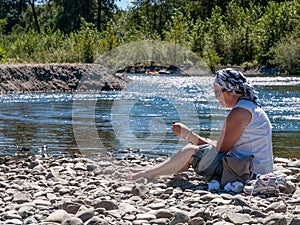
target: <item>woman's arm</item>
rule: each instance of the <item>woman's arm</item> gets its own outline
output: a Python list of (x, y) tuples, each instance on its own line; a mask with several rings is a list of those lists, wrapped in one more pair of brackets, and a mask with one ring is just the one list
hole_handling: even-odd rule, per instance
[(187, 126), (181, 123), (173, 123), (172, 128), (173, 132), (180, 137), (185, 140), (195, 145), (210, 144), (214, 146), (216, 145), (212, 142), (201, 137), (195, 133), (190, 130)]
[(252, 118), (252, 114), (247, 109), (241, 108), (233, 108), (229, 114), (226, 119), (221, 133), (218, 138), (217, 144), (214, 143), (206, 139), (201, 137), (195, 133), (190, 130), (187, 126), (181, 123), (175, 123), (171, 126), (174, 133), (183, 139), (195, 145), (210, 144), (216, 147), (218, 152), (223, 152), (227, 153), (230, 149), (237, 141), (240, 137), (244, 129), (250, 122)]
[(233, 108), (227, 117), (220, 135), (218, 138), (217, 145), (217, 151), (227, 153), (237, 141), (240, 137), (245, 127), (250, 123), (252, 119), (252, 115), (251, 112), (244, 108)]

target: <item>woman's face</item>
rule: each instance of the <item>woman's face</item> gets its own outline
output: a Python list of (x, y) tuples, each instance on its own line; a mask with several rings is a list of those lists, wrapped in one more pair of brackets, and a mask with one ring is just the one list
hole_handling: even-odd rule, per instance
[(237, 102), (238, 99), (235, 98), (235, 94), (231, 92), (227, 91), (219, 86), (218, 85), (214, 85), (215, 98), (220, 102), (221, 106), (227, 108), (231, 108), (235, 106)]

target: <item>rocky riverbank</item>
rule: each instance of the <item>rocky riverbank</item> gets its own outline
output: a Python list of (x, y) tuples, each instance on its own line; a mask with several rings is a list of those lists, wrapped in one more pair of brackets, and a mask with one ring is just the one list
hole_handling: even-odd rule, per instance
[(123, 178), (128, 172), (130, 167), (154, 165), (164, 159), (147, 159), (140, 157), (128, 157), (123, 159), (95, 156), (91, 159), (82, 157), (50, 157), (34, 156), (18, 160), (8, 156), (2, 156), (0, 160), (0, 224), (26, 224), (53, 225), (57, 224), (70, 225), (89, 225), (118, 224), (126, 225), (168, 224), (172, 225), (179, 224), (199, 225), (203, 224), (216, 225), (251, 224), (282, 225), (293, 225), (300, 224), (300, 160), (275, 158), (275, 173), (285, 173), (287, 177), (287, 187), (277, 196), (267, 196), (263, 195), (251, 196), (242, 193), (238, 194), (222, 192), (215, 193), (207, 191), (207, 184), (191, 170), (179, 176), (168, 176), (152, 181), (140, 180), (136, 182), (128, 181)]
[(44, 92), (73, 92), (77, 90), (86, 91), (100, 91), (106, 82), (108, 87), (113, 90), (122, 90), (129, 81), (129, 79), (122, 74), (118, 74), (114, 71), (107, 67), (104, 67), (97, 64), (0, 64), (0, 93), (4, 94), (7, 93), (21, 93)]
[[(72, 92), (80, 90), (83, 91), (100, 91), (105, 84), (107, 89), (116, 90), (122, 90), (130, 80), (128, 77), (121, 73), (117, 73), (110, 68), (101, 66), (98, 64), (0, 64), (0, 93), (4, 94), (9, 93), (22, 93), (45, 92)], [(190, 74), (188, 73), (198, 74), (198, 71), (181, 71), (177, 68), (173, 66), (163, 66), (153, 67), (138, 66), (132, 67), (128, 66), (123, 72), (144, 73), (147, 71), (162, 71), (161, 73), (171, 74), (175, 73)], [(275, 68), (269, 68), (265, 67), (257, 68), (249, 68), (235, 67), (247, 75), (252, 74), (258, 75), (271, 74), (277, 75), (280, 74), (285, 74), (285, 72)]]

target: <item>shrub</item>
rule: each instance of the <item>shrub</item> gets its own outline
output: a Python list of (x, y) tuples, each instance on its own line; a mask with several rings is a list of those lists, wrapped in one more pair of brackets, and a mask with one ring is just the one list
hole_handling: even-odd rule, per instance
[(281, 41), (270, 50), (273, 54), (274, 59), (269, 61), (271, 62), (270, 63), (277, 65), (286, 70), (291, 74), (293, 74), (300, 73), (300, 37), (295, 37), (291, 36), (286, 38)]
[(0, 62), (2, 63), (6, 61), (7, 57), (6, 53), (4, 49), (0, 47)]

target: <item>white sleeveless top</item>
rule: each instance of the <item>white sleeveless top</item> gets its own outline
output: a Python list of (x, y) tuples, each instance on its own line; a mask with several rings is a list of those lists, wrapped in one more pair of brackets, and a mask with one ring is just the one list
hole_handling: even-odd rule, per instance
[(229, 155), (239, 158), (246, 157), (250, 155), (254, 155), (253, 166), (253, 171), (257, 174), (265, 174), (273, 171), (273, 162), (272, 139), (272, 129), (271, 124), (265, 112), (258, 106), (251, 101), (247, 100), (240, 100), (234, 108), (244, 108), (250, 111), (252, 115), (252, 119), (250, 123), (246, 126), (240, 137), (236, 143), (229, 152)]

